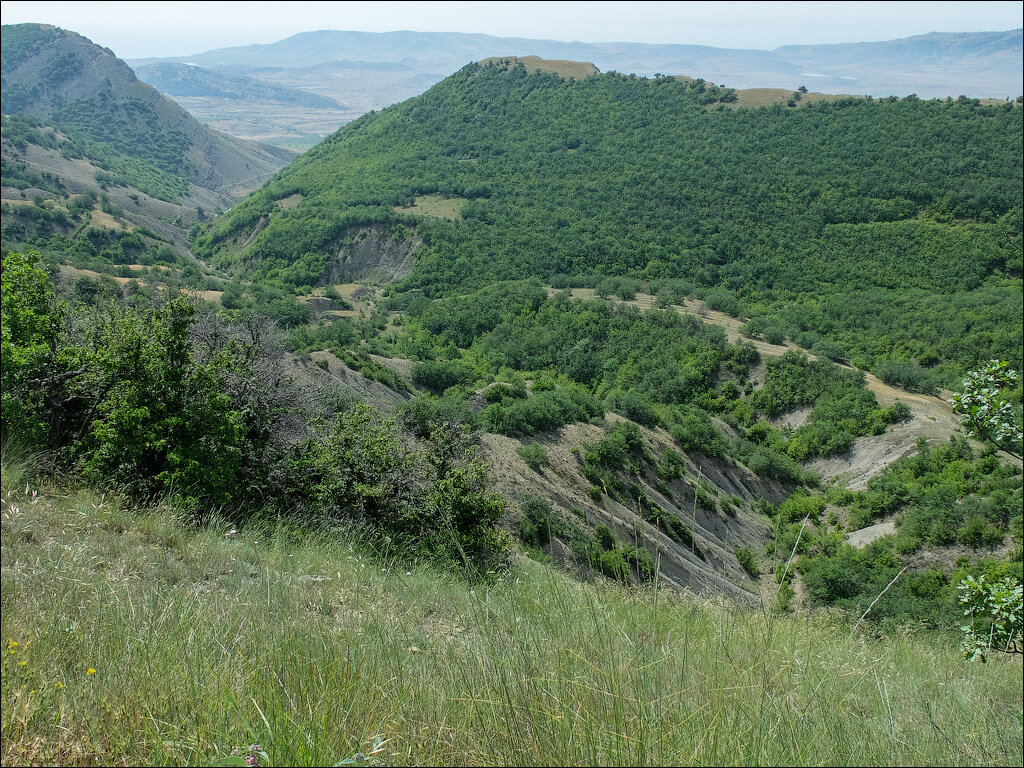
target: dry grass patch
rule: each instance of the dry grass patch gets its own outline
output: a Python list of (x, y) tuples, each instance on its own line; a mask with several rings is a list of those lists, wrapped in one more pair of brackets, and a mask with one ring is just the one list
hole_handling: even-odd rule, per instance
[[(741, 89), (736, 91), (737, 101), (727, 105), (733, 108), (753, 108), (778, 104), (787, 104), (789, 100), (793, 98), (794, 90), (767, 88), (758, 88), (754, 89)], [(848, 98), (862, 98), (852, 96), (848, 94), (829, 94), (814, 92), (803, 93), (797, 103), (797, 107), (820, 101), (830, 102)]]
[(529, 73), (539, 69), (544, 72), (550, 72), (567, 79), (579, 79), (599, 74), (600, 70), (593, 63), (568, 60), (553, 60), (543, 59), (534, 55), (519, 57), (514, 56), (504, 57), (493, 57), (483, 60), (479, 63), (484, 66), (490, 65), (499, 66), (510, 69), (521, 63)]
[(469, 202), (467, 198), (455, 197), (444, 197), (440, 195), (431, 194), (417, 197), (412, 206), (395, 206), (394, 211), (421, 216), (428, 216), (453, 220), (461, 220), (461, 211), (463, 206)]
[(304, 197), (301, 193), (296, 193), (276, 201), (278, 206), (282, 210), (291, 210), (297, 207)]
[(800, 618), (652, 588), (627, 589), (602, 581), (584, 585), (532, 561), (520, 560), (493, 584), (468, 584), (435, 568), (368, 554), (341, 531), (178, 524), (172, 506), (142, 509), (94, 492), (35, 486), (26, 470), (5, 462), (0, 517), (2, 580), (0, 623), (0, 761), (5, 765), (207, 764), (259, 742), (273, 765), (335, 765), (362, 752), (375, 765), (623, 765), (736, 764), (923, 765), (1022, 764), (1022, 683), (1019, 659), (966, 664), (954, 642), (920, 634), (874, 639), (835, 614)]

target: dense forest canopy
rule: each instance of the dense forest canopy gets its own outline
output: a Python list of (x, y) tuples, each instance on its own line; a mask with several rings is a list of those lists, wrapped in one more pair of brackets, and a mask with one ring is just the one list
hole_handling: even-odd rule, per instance
[[(703, 82), (607, 74), (570, 81), (539, 71), (473, 64), (416, 98), (351, 123), (300, 158), (197, 238), (196, 253), (214, 263), (294, 286), (317, 285), (352, 225), (394, 222), (414, 225), (423, 241), (414, 270), (398, 287), (438, 296), (504, 279), (611, 276), (687, 279), (697, 292), (723, 288), (744, 314), (773, 316), (791, 334), (811, 330), (830, 337), (867, 368), (886, 358), (945, 363), (946, 382), (977, 361), (1002, 356), (1020, 365), (1021, 329), (1021, 301), (1022, 111), (1017, 105), (981, 106), (976, 100), (850, 99), (787, 108), (733, 109), (731, 92)], [(416, 217), (394, 210), (428, 194), (466, 199), (456, 219)], [(284, 211), (276, 202), (299, 193), (299, 206)]]

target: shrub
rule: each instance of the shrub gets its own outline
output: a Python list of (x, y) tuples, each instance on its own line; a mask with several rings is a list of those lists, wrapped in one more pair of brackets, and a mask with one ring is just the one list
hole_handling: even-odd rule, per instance
[(600, 547), (605, 550), (613, 550), (617, 545), (617, 539), (611, 529), (602, 524), (598, 524), (595, 528), (595, 536)]
[(624, 470), (628, 459), (644, 458), (646, 451), (640, 431), (636, 424), (628, 422), (620, 422), (604, 439), (588, 447), (585, 456), (585, 462), (589, 465), (611, 470)]
[(487, 466), (473, 449), (468, 428), (437, 425), (423, 445), (412, 444), (392, 418), (381, 417), (367, 406), (361, 405), (339, 416), (330, 435), (309, 442), (299, 454), (293, 471), (309, 489), (316, 514), (346, 519), (363, 526), (371, 536), (390, 536), (398, 549), (425, 555), (448, 565), (465, 566), (474, 574), (483, 575), (505, 566), (509, 545), (497, 525), (506, 510), (503, 498), (489, 489)]
[(414, 383), (428, 388), (435, 392), (440, 393), (452, 386), (463, 386), (471, 383), (477, 378), (472, 369), (460, 360), (443, 361), (437, 360), (418, 363), (412, 367), (412, 378)]
[(704, 411), (697, 409), (690, 409), (685, 411), (678, 417), (678, 421), (669, 430), (671, 436), (684, 451), (698, 451), (710, 457), (718, 457), (724, 454), (726, 447), (725, 441), (718, 429), (714, 426), (709, 415)]
[(752, 576), (756, 576), (758, 572), (757, 562), (753, 553), (749, 548), (738, 546), (733, 550), (737, 560), (746, 572)]
[(572, 385), (553, 390), (536, 393), (527, 398), (495, 403), (484, 410), (481, 415), (483, 426), (490, 431), (511, 436), (527, 434), (549, 430), (577, 421), (585, 421), (595, 416), (603, 415), (603, 410), (595, 398), (582, 387)]
[(1022, 640), (1022, 585), (1016, 579), (1006, 578), (990, 584), (983, 573), (977, 579), (969, 575), (956, 586), (966, 623), (960, 627), (964, 635), (961, 645), (966, 659), (986, 661), (987, 653), (992, 650), (1020, 652)]
[(635, 422), (650, 427), (659, 425), (659, 419), (650, 400), (642, 395), (634, 392), (628, 392), (616, 391), (606, 399), (607, 408)]
[(670, 448), (664, 451), (659, 462), (657, 470), (658, 477), (663, 480), (669, 481), (681, 478), (685, 471), (685, 462), (682, 456), (674, 450)]
[(533, 470), (539, 473), (545, 467), (549, 466), (549, 462), (547, 450), (542, 444), (534, 442), (528, 445), (522, 445), (516, 448), (516, 452), (525, 463)]
[(914, 362), (893, 360), (884, 360), (877, 363), (871, 371), (885, 383), (911, 391), (934, 393), (936, 386), (934, 373)]
[(984, 548), (993, 548), (1001, 543), (1004, 537), (1002, 532), (993, 526), (983, 516), (975, 515), (968, 519), (960, 528), (957, 533), (957, 537), (961, 544), (975, 549)]
[(558, 530), (557, 520), (548, 502), (542, 498), (529, 494), (525, 494), (520, 498), (519, 507), (521, 514), (517, 527), (521, 540), (528, 545), (540, 548), (550, 542), (553, 529)]

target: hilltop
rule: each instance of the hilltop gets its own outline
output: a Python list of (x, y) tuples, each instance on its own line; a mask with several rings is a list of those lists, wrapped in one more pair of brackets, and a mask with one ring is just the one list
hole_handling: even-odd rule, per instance
[[(184, 236), (190, 225), (216, 210), (224, 208), (259, 185), (294, 156), (293, 152), (220, 134), (200, 124), (180, 107), (135, 77), (131, 69), (110, 52), (75, 33), (44, 25), (4, 26), (2, 56), (4, 189), (5, 211), (4, 220), (5, 240), (16, 242), (41, 219), (66, 234), (81, 221), (65, 225), (61, 219), (75, 220), (71, 196), (89, 192), (94, 199), (83, 204), (89, 209), (103, 195), (109, 209), (119, 211), (112, 229), (145, 228), (184, 251)], [(27, 210), (35, 197), (49, 202), (49, 212)], [(104, 221), (103, 211), (96, 211), (95, 222)]]

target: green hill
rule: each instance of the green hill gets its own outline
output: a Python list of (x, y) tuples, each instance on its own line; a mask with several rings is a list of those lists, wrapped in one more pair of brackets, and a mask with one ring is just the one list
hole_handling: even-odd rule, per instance
[[(947, 101), (844, 99), (792, 108), (728, 109), (735, 93), (698, 81), (635, 78), (612, 73), (570, 80), (520, 67), (469, 65), (419, 97), (354, 121), (307, 153), (203, 233), (194, 250), (213, 264), (295, 286), (320, 284), (346, 255), (346, 240), (366, 225), (410, 226), (422, 240), (411, 273), (395, 287), (437, 295), (530, 275), (591, 287), (602, 276), (684, 280), (698, 293), (713, 291), (718, 305), (750, 316), (765, 315), (792, 336), (811, 330), (840, 344), (846, 354), (867, 369), (888, 358), (940, 366), (936, 379), (946, 382), (980, 360), (1002, 356), (1020, 366), (1021, 332), (1021, 316), (1020, 245), (1022, 109), (1014, 105), (984, 106), (970, 100)], [(416, 201), (449, 198), (457, 215), (441, 218), (407, 212)], [(285, 211), (277, 202), (285, 198), (302, 201)]]
[(272, 173), (294, 155), (287, 151), (227, 137), (201, 126), (182, 109), (136, 78), (130, 68), (112, 54), (77, 34), (48, 25), (24, 24), (3, 27), (2, 67), (3, 107), (4, 114), (31, 116), (53, 125), (69, 138), (64, 148), (73, 155), (94, 159), (141, 190), (164, 200), (189, 193), (188, 184), (226, 193), (241, 182)]
[[(109, 51), (74, 33), (47, 25), (25, 24), (3, 27), (2, 63), (3, 245), (35, 248), (59, 261), (67, 260), (69, 250), (88, 257), (92, 266), (112, 260), (100, 257), (95, 240), (118, 239), (132, 229), (147, 238), (145, 245), (133, 241), (129, 250), (169, 248), (180, 255), (186, 253), (188, 227), (250, 192), (294, 156), (293, 152), (230, 137), (202, 126), (183, 109), (135, 77), (130, 68)], [(132, 263), (132, 257), (117, 256), (115, 263)], [(91, 242), (88, 234), (100, 229)]]

